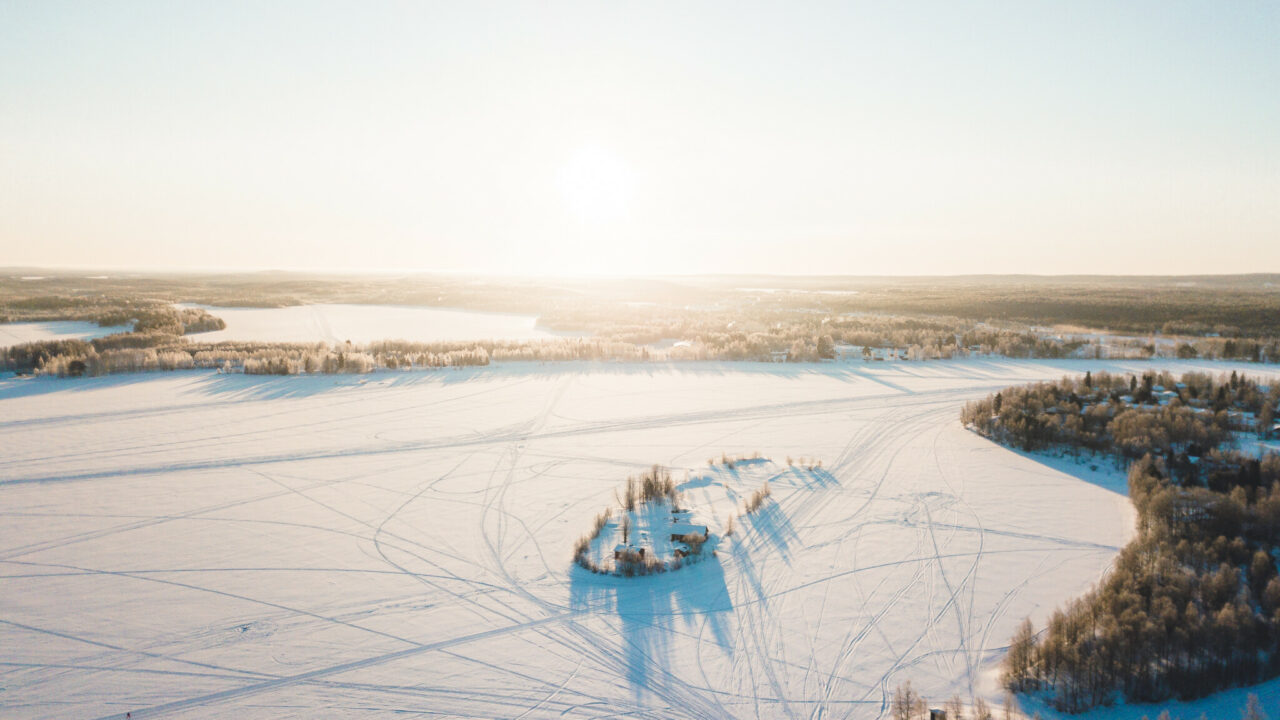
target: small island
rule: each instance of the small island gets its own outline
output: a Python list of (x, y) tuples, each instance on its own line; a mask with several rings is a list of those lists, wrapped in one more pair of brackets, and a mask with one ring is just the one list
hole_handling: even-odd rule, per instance
[[(735, 518), (758, 511), (772, 494), (768, 479), (775, 474), (772, 461), (755, 453), (749, 457), (721, 456), (720, 460), (709, 459), (707, 472), (690, 477), (687, 472), (684, 482), (677, 484), (668, 468), (656, 464), (638, 476), (629, 476), (621, 490), (614, 493), (615, 503), (596, 515), (590, 530), (574, 543), (573, 562), (581, 568), (596, 573), (631, 577), (673, 571), (712, 555), (722, 539), (733, 534)], [(695, 488), (705, 489), (714, 485), (724, 488), (726, 500), (733, 504), (716, 503), (717, 507), (695, 509), (684, 491)], [(757, 477), (761, 478), (755, 490), (746, 493), (742, 486), (753, 482)], [(712, 532), (709, 522), (717, 525), (719, 532)]]

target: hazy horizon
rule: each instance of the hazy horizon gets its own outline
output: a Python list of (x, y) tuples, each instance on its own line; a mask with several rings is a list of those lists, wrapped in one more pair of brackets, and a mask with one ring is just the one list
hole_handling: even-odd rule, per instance
[(1280, 30), (1280, 6), (1261, 3), (1020, 4), (875, 6), (750, 4), (381, 4), (7, 3), (0, 4), (0, 146), (8, 171), (0, 177), (0, 244), (6, 266), (152, 271), (417, 272), (517, 276), (827, 275), (864, 276), (1255, 274), (1280, 271)]
[[(794, 288), (815, 287), (824, 283), (902, 281), (908, 283), (935, 280), (945, 284), (951, 281), (990, 281), (994, 283), (1024, 279), (1043, 280), (1050, 284), (1075, 280), (1092, 281), (1181, 281), (1233, 279), (1280, 280), (1280, 272), (1250, 271), (1219, 273), (1044, 273), (1022, 272), (996, 273), (819, 273), (745, 272), (623, 273), (601, 272), (556, 273), (376, 268), (199, 267), (75, 266), (0, 266), (0, 279), (37, 280), (64, 280), (74, 276), (86, 279), (161, 278), (169, 276), (222, 278), (249, 277), (260, 275), (291, 275), (320, 280), (359, 277), (398, 279), (446, 277), (482, 280), (528, 282), (575, 282), (588, 283), (617, 280), (654, 281), (742, 280), (746, 281), (770, 279), (799, 283)], [(45, 273), (27, 276), (18, 273)]]

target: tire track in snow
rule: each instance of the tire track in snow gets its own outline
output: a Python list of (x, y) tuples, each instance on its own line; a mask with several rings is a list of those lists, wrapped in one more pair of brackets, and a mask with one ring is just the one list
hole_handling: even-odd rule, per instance
[[(390, 455), (411, 452), (491, 445), (501, 445), (522, 439), (526, 441), (567, 438), (590, 435), (722, 422), (726, 419), (739, 420), (791, 417), (826, 412), (837, 412), (844, 406), (864, 402), (866, 397), (843, 398), (803, 401), (725, 410), (705, 411), (666, 416), (654, 416), (631, 420), (593, 422), (530, 434), (508, 429), (501, 432), (413, 442), (384, 443), (385, 447), (372, 447), (221, 458), (184, 462), (49, 475), (37, 475), (0, 479), (0, 487), (16, 485), (66, 482), (211, 469)], [(894, 405), (936, 404), (941, 401), (934, 395), (932, 399), (918, 399)], [(976, 392), (970, 388), (940, 394), (971, 398)], [(902, 399), (898, 395), (884, 397)]]
[[(216, 705), (227, 701), (308, 682), (333, 675), (380, 665), (417, 655), (520, 632), (542, 625), (564, 622), (580, 613), (570, 612), (426, 644), (420, 644), (398, 651), (338, 664), (297, 674), (254, 683), (226, 690), (131, 711), (134, 718), (162, 717), (181, 710)], [(100, 717), (99, 720), (119, 720), (119, 712)]]

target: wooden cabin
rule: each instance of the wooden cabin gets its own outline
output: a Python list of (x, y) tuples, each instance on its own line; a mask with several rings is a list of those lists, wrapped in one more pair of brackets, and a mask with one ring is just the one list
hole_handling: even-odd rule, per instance
[(618, 544), (614, 550), (614, 561), (624, 561), (624, 556), (629, 554), (636, 556), (642, 561), (645, 556), (645, 549), (644, 547), (627, 544)]
[(708, 530), (707, 526), (680, 522), (681, 523), (674, 523), (670, 528), (670, 539), (673, 541), (681, 541), (686, 535), (699, 535), (705, 540), (708, 534)]

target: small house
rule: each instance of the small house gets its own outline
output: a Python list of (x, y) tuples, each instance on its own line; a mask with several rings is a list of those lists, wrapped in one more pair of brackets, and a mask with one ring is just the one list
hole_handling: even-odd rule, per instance
[(614, 557), (615, 561), (622, 561), (628, 559), (628, 556), (633, 557), (637, 557), (643, 561), (645, 554), (645, 548), (629, 544), (618, 544), (614, 550)]
[(689, 523), (674, 523), (670, 528), (670, 539), (673, 541), (679, 541), (688, 535), (696, 535), (700, 536), (705, 540), (708, 534), (708, 528), (704, 525), (697, 525)]

